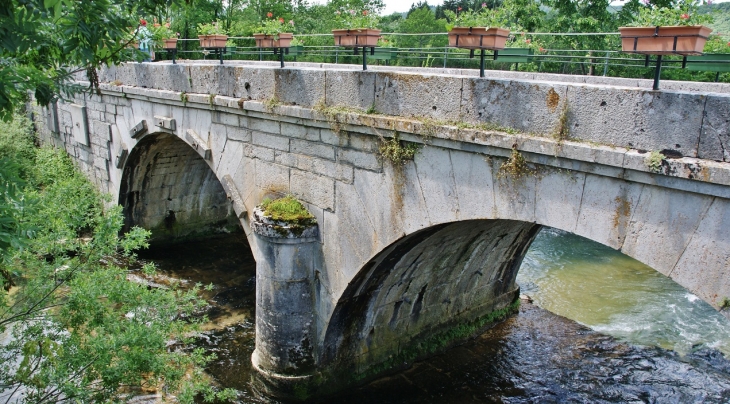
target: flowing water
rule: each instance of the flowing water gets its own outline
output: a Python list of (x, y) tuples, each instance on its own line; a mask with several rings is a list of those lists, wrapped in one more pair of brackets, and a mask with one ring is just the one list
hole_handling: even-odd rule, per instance
[[(724, 356), (730, 354), (730, 323), (699, 299), (651, 269), (619, 253), (576, 236), (546, 228), (540, 233), (524, 260), (518, 280), (523, 292), (531, 297), (535, 304), (524, 301), (519, 314), (494, 327), (473, 340), (404, 371), (323, 401), (329, 403), (456, 403), (487, 402), (500, 403), (585, 402), (730, 403), (730, 363)], [(242, 234), (146, 251), (141, 258), (156, 262), (161, 271), (155, 281), (163, 284), (180, 280), (190, 285), (198, 283), (215, 285), (203, 296), (211, 303), (208, 322), (197, 344), (219, 357), (208, 366), (208, 372), (219, 385), (238, 389), (240, 403), (270, 403), (275, 401), (256, 395), (250, 388), (250, 359), (254, 344), (255, 264)]]

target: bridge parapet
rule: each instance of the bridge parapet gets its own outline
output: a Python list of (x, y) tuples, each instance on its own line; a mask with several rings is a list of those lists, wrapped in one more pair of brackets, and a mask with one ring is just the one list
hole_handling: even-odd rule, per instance
[(134, 87), (231, 97), (244, 100), (269, 100), (285, 105), (312, 107), (320, 105), (372, 110), (396, 116), (433, 119), (438, 121), (509, 128), (522, 134), (549, 135), (560, 133), (563, 138), (632, 149), (664, 152), (671, 157), (681, 156), (730, 162), (730, 86), (716, 83), (672, 83), (663, 85), (671, 89), (656, 91), (638, 87), (642, 80), (529, 73), (490, 72), (493, 77), (482, 78), (465, 75), (470, 71), (451, 69), (435, 69), (430, 74), (428, 69), (358, 71), (331, 65), (307, 64), (301, 68), (278, 69), (270, 66), (229, 64), (223, 65), (195, 63), (183, 64), (126, 64), (106, 70), (100, 76), (103, 81)]

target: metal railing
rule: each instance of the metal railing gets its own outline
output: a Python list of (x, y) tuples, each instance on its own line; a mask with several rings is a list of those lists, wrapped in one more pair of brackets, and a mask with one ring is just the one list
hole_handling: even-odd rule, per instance
[[(490, 69), (499, 70), (515, 70), (572, 74), (587, 74), (607, 76), (616, 75), (625, 77), (650, 76), (653, 71), (656, 60), (640, 55), (633, 55), (617, 50), (593, 49), (545, 49), (530, 56), (527, 63), (505, 63), (491, 59), (491, 52), (485, 58)], [(394, 63), (399, 66), (457, 68), (479, 68), (479, 58), (471, 56), (469, 50), (440, 46), (434, 47), (397, 48), (395, 61), (379, 61), (375, 63), (388, 65)], [(342, 64), (359, 64), (362, 60), (362, 51), (357, 55), (353, 55), (353, 50), (332, 45), (303, 46), (304, 52), (295, 56), (284, 56), (287, 60)], [(279, 61), (281, 57), (268, 50), (255, 47), (253, 37), (229, 37), (236, 45), (227, 48), (223, 56), (224, 60), (264, 60)], [(199, 48), (197, 39), (180, 39), (176, 54), (178, 58), (211, 60), (213, 58), (218, 59), (219, 55)], [(662, 67), (668, 70), (684, 68), (686, 61), (680, 56), (665, 56), (662, 62)], [(617, 36), (619, 33), (524, 33), (531, 36)], [(385, 38), (404, 36), (445, 36), (445, 33), (406, 34), (391, 33), (382, 33)], [(296, 36), (302, 39), (332, 36), (331, 34), (304, 34)], [(715, 82), (721, 78), (719, 70), (715, 76)]]

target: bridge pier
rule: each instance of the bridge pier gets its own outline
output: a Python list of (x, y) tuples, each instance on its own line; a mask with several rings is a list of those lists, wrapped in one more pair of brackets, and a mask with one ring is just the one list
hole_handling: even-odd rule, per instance
[(256, 286), (256, 328), (255, 349), (252, 355), (252, 363), (256, 373), (253, 377), (253, 383), (262, 394), (282, 398), (306, 398), (310, 383), (315, 370), (315, 357), (314, 348), (316, 341), (314, 314), (314, 275), (318, 260), (317, 224), (299, 230), (264, 216), (260, 209), (255, 209), (252, 224), (257, 249)]

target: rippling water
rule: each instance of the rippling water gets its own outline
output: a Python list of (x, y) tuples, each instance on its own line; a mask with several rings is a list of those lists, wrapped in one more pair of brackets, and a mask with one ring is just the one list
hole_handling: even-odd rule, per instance
[[(537, 238), (524, 261), (518, 280), (523, 290), (540, 307), (524, 302), (518, 314), (470, 341), (443, 354), (416, 364), (410, 369), (321, 401), (327, 403), (477, 403), (649, 402), (664, 403), (730, 403), (730, 362), (720, 353), (730, 351), (730, 324), (709, 306), (651, 269), (612, 250), (567, 233), (546, 228)], [(256, 394), (250, 387), (250, 357), (254, 347), (255, 264), (244, 238), (240, 235), (152, 250), (144, 253), (143, 258), (157, 263), (161, 270), (156, 282), (165, 284), (178, 279), (189, 285), (214, 283), (214, 288), (204, 296), (211, 305), (208, 314), (211, 320), (196, 344), (219, 356), (206, 369), (219, 385), (238, 389), (240, 403), (270, 403), (274, 401)]]
[(524, 260), (517, 279), (523, 293), (530, 295), (537, 305), (554, 313), (570, 318), (595, 330), (635, 344), (664, 347), (685, 354), (699, 345), (718, 349), (726, 355), (730, 354), (730, 322), (706, 303), (671, 280), (645, 265), (612, 249), (572, 234), (553, 229), (544, 229), (537, 237)]

